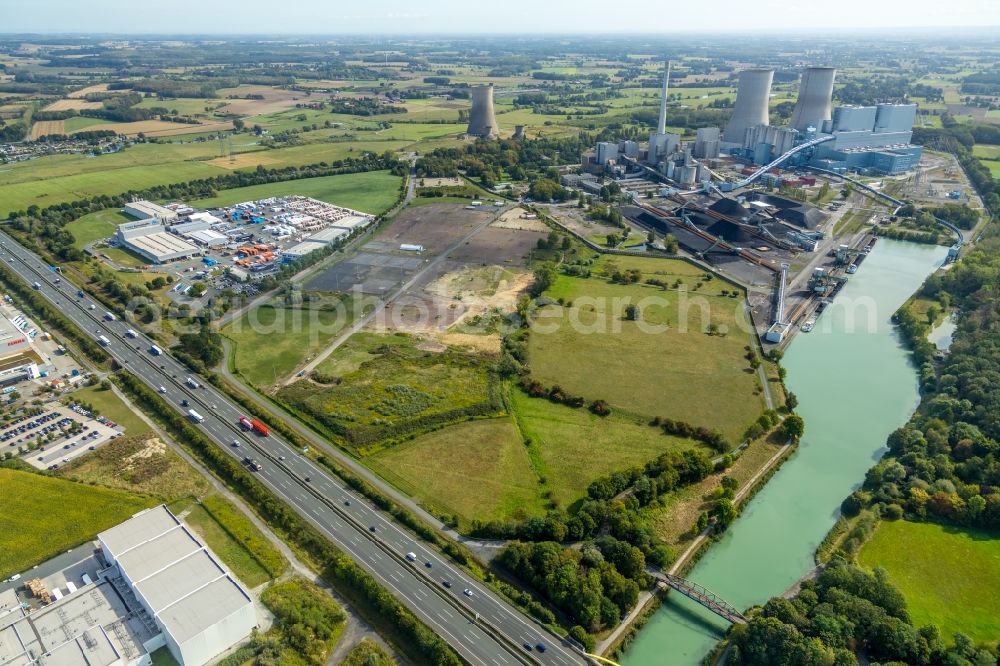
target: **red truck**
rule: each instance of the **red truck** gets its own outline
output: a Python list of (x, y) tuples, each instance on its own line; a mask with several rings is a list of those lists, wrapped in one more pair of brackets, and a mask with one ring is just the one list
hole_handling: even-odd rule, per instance
[(253, 427), (252, 423), (247, 417), (241, 416), (238, 420), (239, 425), (246, 430), (251, 430)]
[(254, 431), (263, 436), (269, 436), (269, 430), (266, 425), (261, 422), (257, 420), (251, 420), (251, 426)]

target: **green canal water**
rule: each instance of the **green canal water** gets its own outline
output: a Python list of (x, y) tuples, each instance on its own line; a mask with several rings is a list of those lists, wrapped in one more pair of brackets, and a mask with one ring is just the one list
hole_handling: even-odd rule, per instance
[[(915, 370), (890, 321), (892, 314), (946, 258), (946, 248), (881, 240), (809, 334), (798, 333), (783, 357), (787, 386), (799, 399), (798, 411), (806, 421), (806, 432), (798, 449), (752, 501), (742, 515), (687, 576), (742, 609), (784, 592), (814, 566), (813, 553), (838, 516), (840, 502), (861, 482), (867, 469), (880, 457), (888, 434), (907, 420), (919, 402)], [(670, 594), (662, 609), (646, 624), (622, 660), (623, 666), (695, 666), (728, 629), (725, 621), (678, 594)]]

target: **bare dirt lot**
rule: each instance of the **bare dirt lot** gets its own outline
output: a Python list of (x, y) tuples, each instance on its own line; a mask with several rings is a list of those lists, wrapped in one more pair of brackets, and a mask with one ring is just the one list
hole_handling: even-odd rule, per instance
[(549, 210), (549, 214), (573, 231), (585, 237), (602, 237), (612, 233), (617, 233), (621, 230), (616, 227), (588, 219), (582, 209), (564, 206), (552, 206)]
[(536, 217), (529, 217), (530, 214), (525, 210), (521, 208), (512, 208), (504, 213), (498, 220), (494, 222), (491, 226), (495, 228), (515, 229), (548, 233), (548, 227)]
[(463, 182), (460, 178), (456, 177), (452, 178), (423, 178), (418, 181), (417, 186), (431, 188), (435, 187), (456, 186), (462, 186)]

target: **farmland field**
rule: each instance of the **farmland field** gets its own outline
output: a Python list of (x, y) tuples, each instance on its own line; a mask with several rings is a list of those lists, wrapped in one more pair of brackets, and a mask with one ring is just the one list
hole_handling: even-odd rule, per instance
[(0, 511), (0, 578), (4, 578), (93, 538), (96, 534), (125, 520), (135, 513), (156, 503), (154, 499), (108, 489), (94, 487), (37, 474), (8, 469), (0, 469), (0, 497), (4, 498)]
[(252, 384), (258, 387), (269, 386), (291, 374), (297, 367), (323, 348), (354, 318), (349, 298), (340, 312), (321, 309), (289, 308), (264, 305), (249, 312), (223, 329), (222, 334), (231, 339), (235, 345), (235, 363), (237, 371)]
[(193, 206), (205, 208), (225, 206), (245, 201), (283, 195), (302, 195), (371, 214), (379, 214), (391, 207), (398, 197), (401, 178), (385, 171), (329, 176), (225, 190), (216, 197), (189, 202)]
[(419, 437), (414, 440), (380, 452), (368, 458), (365, 463), (383, 477), (424, 505), (439, 514), (456, 514), (464, 526), (473, 519), (489, 520), (542, 514), (544, 510), (538, 480), (517, 429), (508, 416), (457, 424)]
[(1000, 589), (1000, 541), (995, 533), (935, 524), (894, 521), (881, 523), (859, 554), (859, 561), (868, 568), (881, 567), (887, 570), (890, 581), (904, 594), (914, 625), (937, 624), (944, 638), (950, 642), (953, 634), (959, 631), (978, 641), (996, 641), (1000, 633), (1000, 596), (989, 592)]
[[(546, 295), (572, 304), (571, 308), (552, 304), (540, 309), (528, 340), (530, 376), (546, 386), (560, 385), (569, 394), (608, 401), (613, 407), (648, 417), (662, 416), (720, 430), (733, 444), (764, 408), (755, 373), (749, 369), (745, 348), (749, 341), (742, 299), (716, 295), (730, 285), (715, 279), (700, 286), (690, 272), (701, 273), (686, 263), (663, 261), (661, 279), (671, 284), (681, 278), (687, 291), (669, 291), (643, 284), (619, 285), (602, 278), (559, 277)], [(616, 256), (615, 266), (649, 271), (653, 264)], [(624, 311), (627, 303), (638, 304), (641, 322), (625, 320)], [(720, 334), (711, 335), (706, 331), (711, 323), (719, 327)]]
[(973, 147), (973, 154), (977, 157), (993, 160), (1000, 160), (1000, 145), (982, 144), (978, 144)]
[(43, 136), (65, 134), (64, 121), (60, 120), (54, 120), (52, 121), (37, 121), (32, 125), (31, 134), (31, 139), (35, 140)]

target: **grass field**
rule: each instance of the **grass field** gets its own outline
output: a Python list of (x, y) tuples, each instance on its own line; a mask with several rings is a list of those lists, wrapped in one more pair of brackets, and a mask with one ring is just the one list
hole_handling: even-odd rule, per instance
[(543, 507), (539, 484), (526, 449), (515, 426), (509, 417), (461, 423), (433, 432), (379, 453), (365, 460), (367, 465), (422, 504), (440, 514), (456, 514), (466, 526), (474, 518), (489, 520), (513, 516), (521, 518), (542, 513)]
[(387, 337), (357, 369), (337, 376), (327, 375), (321, 384), (310, 379), (302, 379), (280, 390), (278, 394), (282, 400), (301, 409), (326, 426), (331, 432), (346, 438), (348, 444), (363, 454), (375, 453), (387, 437), (399, 437), (415, 428), (424, 428), (434, 423), (462, 418), (470, 413), (485, 414), (499, 411), (492, 404), (488, 371), (492, 356), (466, 353), (450, 349), (443, 352), (423, 351), (417, 347), (417, 340), (397, 337), (398, 342)]
[(0, 496), (3, 500), (0, 510), (0, 579), (24, 570), (57, 554), (93, 538), (96, 534), (125, 520), (135, 513), (156, 503), (154, 499), (109, 489), (99, 488), (37, 474), (0, 468)]
[(582, 497), (591, 481), (600, 476), (646, 462), (671, 449), (680, 450), (696, 446), (691, 441), (664, 435), (660, 430), (637, 420), (614, 414), (604, 418), (593, 415), (585, 409), (575, 409), (538, 398), (532, 398), (517, 389), (511, 391), (510, 402), (522, 435), (531, 441), (528, 451), (537, 474), (545, 480), (545, 489), (551, 491), (551, 499), (565, 507)]
[[(723, 289), (735, 289), (716, 278), (695, 289), (701, 272), (684, 262), (633, 262), (631, 258), (615, 257), (615, 267), (641, 269), (645, 280), (649, 269), (662, 266), (660, 278), (671, 284), (681, 278), (688, 292), (668, 291), (642, 284), (618, 285), (597, 276), (588, 279), (560, 276), (546, 295), (572, 303), (572, 308), (553, 305), (542, 308), (532, 327), (528, 345), (531, 376), (547, 386), (558, 385), (568, 392), (590, 400), (604, 399), (617, 408), (642, 415), (667, 417), (720, 430), (733, 443), (764, 408), (756, 377), (744, 356), (749, 339), (742, 299), (716, 295)], [(623, 320), (627, 303), (639, 304), (642, 323)], [(713, 323), (725, 334), (709, 335), (705, 330)]]
[(994, 592), (1000, 588), (1000, 541), (997, 534), (936, 524), (896, 521), (881, 523), (859, 554), (859, 562), (868, 567), (882, 567), (888, 571), (891, 582), (899, 588), (906, 599), (913, 623), (918, 626), (933, 622), (939, 626), (942, 634), (949, 642), (952, 635), (959, 631), (978, 641), (996, 641), (1000, 633), (1000, 597)]
[(96, 240), (107, 238), (115, 234), (117, 225), (133, 220), (116, 209), (107, 209), (88, 214), (65, 225), (65, 229), (74, 236), (74, 246), (81, 250), (88, 244)]
[(237, 371), (251, 383), (259, 387), (269, 386), (291, 374), (296, 368), (325, 347), (353, 318), (349, 298), (341, 312), (316, 309), (276, 307), (264, 305), (249, 312), (223, 329), (222, 333), (235, 343), (235, 363)]
[(226, 190), (222, 191), (217, 197), (190, 202), (192, 206), (204, 208), (225, 206), (245, 201), (280, 195), (302, 195), (372, 214), (379, 214), (390, 208), (397, 198), (402, 179), (386, 171), (348, 174), (306, 179)]
[(71, 399), (90, 404), (104, 416), (114, 421), (125, 428), (126, 435), (132, 437), (151, 434), (152, 430), (135, 412), (124, 404), (112, 390), (104, 390), (96, 386), (83, 388), (71, 393)]
[(183, 514), (183, 520), (193, 528), (239, 579), (250, 589), (271, 580), (271, 576), (242, 544), (232, 537), (220, 523), (199, 504), (191, 504)]

